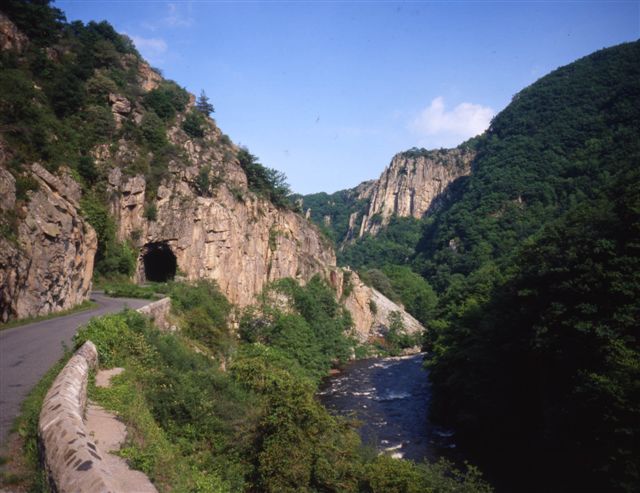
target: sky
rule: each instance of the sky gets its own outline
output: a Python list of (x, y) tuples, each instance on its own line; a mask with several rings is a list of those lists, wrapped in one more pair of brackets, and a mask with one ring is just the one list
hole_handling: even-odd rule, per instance
[(503, 1), (495, 2), (473, 1), (392, 2), (382, 1), (145, 1), (59, 0), (54, 4), (65, 12), (68, 20), (107, 20), (120, 32), (128, 35), (150, 64), (197, 96), (203, 89), (214, 106), (217, 125), (236, 143), (246, 146), (266, 166), (283, 171), (295, 193), (334, 192), (378, 177), (395, 153), (414, 147), (453, 147), (485, 130), (495, 114), (504, 108), (516, 93), (552, 70), (605, 47), (640, 38), (640, 1)]

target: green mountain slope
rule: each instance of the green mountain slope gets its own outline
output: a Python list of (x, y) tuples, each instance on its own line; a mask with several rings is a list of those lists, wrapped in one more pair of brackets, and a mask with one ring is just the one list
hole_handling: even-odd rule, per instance
[(457, 201), (439, 213), (423, 232), (414, 265), (440, 293), (439, 320), (432, 324), (431, 361), (435, 416), (455, 426), (470, 443), (480, 446), (483, 458), (521, 481), (532, 470), (538, 471), (529, 483), (532, 491), (636, 491), (640, 480), (638, 438), (640, 434), (640, 341), (638, 331), (640, 316), (640, 174), (640, 42), (602, 50), (554, 72), (522, 91), (496, 119), (480, 142), (474, 170)]
[(508, 262), (518, 245), (537, 231), (544, 224), (582, 201), (591, 199), (622, 168), (639, 157), (639, 112), (637, 102), (640, 98), (640, 43), (631, 43), (598, 52), (551, 73), (515, 96), (511, 104), (494, 119), (490, 128), (478, 143), (478, 154), (471, 179), (466, 182), (460, 198), (427, 227), (418, 248), (420, 269), (441, 291), (447, 288), (452, 274), (468, 275), (489, 261)]

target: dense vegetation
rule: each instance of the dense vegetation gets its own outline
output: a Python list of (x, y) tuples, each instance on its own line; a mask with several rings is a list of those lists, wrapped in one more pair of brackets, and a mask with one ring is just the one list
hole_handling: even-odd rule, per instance
[[(541, 471), (528, 487), (564, 490), (595, 488), (604, 491), (634, 491), (640, 482), (638, 364), (640, 352), (637, 330), (640, 313), (637, 275), (639, 258), (637, 228), (640, 150), (640, 42), (603, 50), (557, 70), (515, 95), (511, 104), (494, 119), (487, 133), (469, 142), (477, 151), (472, 176), (458, 181), (448, 200), (437, 213), (421, 220), (395, 219), (385, 231), (341, 246), (338, 260), (359, 270), (362, 279), (391, 298), (403, 302), (411, 313), (429, 326), (430, 373), (434, 387), (433, 416), (456, 427), (470, 446), (478, 444), (488, 469), (493, 469), (496, 477), (512, 475), (518, 485), (528, 466)], [(315, 209), (326, 213), (333, 197), (349, 196), (347, 191), (328, 196), (317, 194), (304, 199), (319, 201)], [(420, 274), (426, 283), (412, 284), (414, 274)], [(353, 204), (337, 204), (345, 210)]]
[(573, 208), (559, 219), (547, 225), (535, 239), (520, 250), (519, 265), (507, 281), (496, 286), (484, 302), (465, 300), (468, 305), (456, 315), (435, 341), (431, 375), (438, 400), (436, 410), (440, 416), (446, 416), (465, 432), (491, 439), (497, 444), (528, 444), (537, 463), (542, 463), (548, 476), (555, 476), (558, 489), (593, 488), (598, 491), (634, 491), (639, 479), (637, 438), (640, 433), (640, 351), (637, 332), (640, 310), (640, 173), (635, 169), (621, 173), (618, 181), (597, 199)]
[(247, 177), (249, 189), (258, 195), (267, 199), (275, 205), (279, 207), (291, 207), (289, 196), (291, 192), (284, 173), (274, 169), (266, 167), (259, 163), (258, 158), (250, 153), (247, 148), (241, 148), (238, 153), (238, 159), (239, 163)]
[(95, 319), (75, 337), (77, 345), (90, 338), (98, 347), (102, 366), (124, 366), (126, 370), (109, 389), (92, 389), (93, 398), (118, 412), (129, 428), (129, 439), (122, 453), (134, 466), (148, 474), (161, 491), (367, 492), (374, 493), (434, 491), (442, 492), (487, 493), (491, 491), (472, 467), (462, 474), (445, 461), (434, 464), (417, 464), (376, 455), (362, 448), (353, 423), (331, 416), (315, 398), (316, 386), (331, 365), (348, 357), (355, 343), (344, 336), (351, 319), (334, 299), (333, 290), (317, 277), (302, 288), (289, 278), (269, 287), (257, 305), (241, 313), (240, 340), (232, 336), (227, 322), (230, 306), (212, 283), (202, 282), (194, 285), (172, 284), (165, 287), (173, 299), (174, 319), (184, 329), (177, 333), (161, 333), (134, 311)]
[(638, 364), (640, 348), (637, 330), (640, 317), (638, 236), (640, 136), (640, 42), (604, 50), (557, 70), (518, 94), (510, 106), (497, 116), (480, 144), (474, 172), (459, 199), (424, 229), (415, 265), (440, 293), (440, 320), (434, 324), (432, 370), (437, 415), (455, 424), (473, 440), (490, 440), (504, 459), (516, 449), (544, 471), (542, 482), (553, 480), (559, 490), (593, 486), (602, 491), (633, 491), (640, 479)]
[[(349, 218), (352, 213), (357, 212), (361, 216), (367, 211), (369, 205), (367, 200), (357, 198), (357, 189), (339, 191), (332, 194), (328, 194), (324, 192), (306, 195), (294, 195), (293, 200), (302, 200), (304, 211), (310, 210), (310, 219), (319, 226), (325, 235), (338, 245), (344, 240), (347, 235), (349, 228)], [(328, 217), (328, 224), (324, 221)]]

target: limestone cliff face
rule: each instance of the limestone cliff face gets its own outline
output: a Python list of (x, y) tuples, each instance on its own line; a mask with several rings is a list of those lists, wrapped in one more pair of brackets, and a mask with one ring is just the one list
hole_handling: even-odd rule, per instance
[(334, 283), (342, 283), (342, 290), (340, 294), (344, 301), (344, 306), (348, 309), (352, 316), (354, 324), (354, 336), (362, 343), (366, 342), (378, 337), (383, 337), (388, 331), (393, 313), (398, 312), (406, 334), (413, 334), (423, 331), (424, 327), (416, 319), (406, 312), (402, 306), (395, 303), (376, 290), (364, 284), (360, 279), (356, 272), (346, 269), (341, 269), (334, 273), (332, 279)]
[(324, 244), (319, 233), (302, 217), (289, 211), (278, 210), (271, 203), (244, 192), (232, 191), (227, 184), (219, 184), (212, 197), (197, 196), (193, 189), (194, 169), (173, 167), (171, 171), (174, 178), (160, 187), (155, 204), (157, 211), (156, 221), (149, 221), (143, 217), (145, 188), (145, 180), (140, 176), (124, 179), (115, 170), (110, 177), (110, 186), (121, 193), (111, 204), (118, 219), (120, 236), (134, 238), (140, 249), (136, 278), (143, 282), (148, 274), (145, 268), (145, 256), (157, 243), (168, 246), (176, 259), (179, 274), (190, 280), (205, 278), (215, 280), (229, 300), (242, 306), (252, 303), (268, 282), (285, 277), (292, 277), (304, 282), (317, 273), (322, 273), (335, 264), (335, 255), (332, 249)]
[[(190, 280), (205, 278), (215, 280), (230, 301), (241, 306), (251, 304), (268, 283), (288, 276), (304, 283), (318, 273), (330, 282), (353, 316), (355, 337), (362, 342), (383, 335), (388, 327), (390, 314), (395, 311), (401, 314), (406, 330), (410, 333), (423, 330), (422, 326), (401, 307), (361, 282), (356, 273), (336, 268), (335, 252), (312, 223), (306, 218), (289, 210), (279, 208), (252, 193), (248, 188), (246, 176), (234, 157), (234, 148), (219, 145), (222, 134), (211, 121), (203, 140), (190, 139), (180, 130), (180, 117), (168, 133), (169, 141), (185, 152), (170, 163), (168, 176), (159, 187), (153, 199), (149, 201), (146, 181), (142, 175), (127, 176), (122, 172), (127, 161), (136, 159), (124, 141), (116, 148), (102, 148), (98, 154), (98, 162), (121, 162), (121, 166), (111, 169), (108, 180), (111, 212), (117, 221), (119, 239), (132, 241), (139, 251), (136, 281), (143, 282), (150, 273), (144, 259), (158, 245), (175, 256), (178, 275)], [(200, 184), (204, 175), (207, 182), (216, 184), (204, 193)], [(151, 221), (145, 211), (151, 203), (156, 210), (155, 218)], [(373, 182), (360, 189), (363, 194)], [(347, 283), (350, 291), (343, 296)]]
[[(304, 282), (317, 273), (325, 275), (335, 266), (335, 253), (313, 224), (300, 215), (285, 209), (280, 209), (249, 191), (245, 174), (235, 159), (235, 149), (232, 144), (220, 145), (221, 133), (211, 121), (203, 140), (191, 139), (180, 129), (182, 116), (168, 132), (169, 141), (184, 152), (170, 162), (168, 174), (150, 200), (145, 178), (141, 175), (127, 176), (122, 173), (123, 166), (110, 170), (108, 181), (111, 211), (117, 221), (119, 239), (132, 241), (139, 250), (136, 280), (143, 281), (150, 276), (144, 257), (160, 245), (175, 256), (178, 275), (190, 280), (214, 279), (231, 302), (242, 306), (252, 303), (268, 282), (285, 277), (291, 277)], [(122, 141), (118, 149), (111, 151), (107, 148), (100, 150), (99, 157), (104, 162), (134, 159), (127, 152), (127, 143)], [(156, 210), (155, 219), (144, 213), (150, 206)], [(210, 186), (203, 189), (203, 181)]]
[[(64, 171), (57, 176), (51, 174), (38, 164), (34, 164), (21, 175), (32, 180), (38, 189), (28, 192), (28, 200), (16, 200), (16, 179), (0, 162), (0, 212), (5, 216), (18, 216), (16, 231), (0, 236), (0, 320), (42, 315), (70, 308), (86, 299), (90, 293), (94, 258), (97, 246), (96, 234), (92, 227), (81, 218), (79, 211), (80, 188), (70, 175)], [(6, 233), (11, 226), (5, 222)]]
[(396, 155), (377, 181), (373, 182), (366, 182), (358, 188), (358, 199), (366, 199), (370, 202), (368, 211), (361, 219), (357, 213), (352, 214), (349, 224), (349, 231), (345, 240), (361, 237), (367, 233), (374, 235), (387, 225), (393, 216), (421, 218), (427, 213), (437, 207), (446, 192), (447, 186), (459, 177), (469, 175), (471, 171), (471, 163), (475, 155), (474, 151), (462, 148), (400, 153)]

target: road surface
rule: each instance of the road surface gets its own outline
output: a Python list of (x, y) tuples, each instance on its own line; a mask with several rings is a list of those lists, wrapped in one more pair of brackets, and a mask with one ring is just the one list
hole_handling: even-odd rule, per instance
[(30, 391), (43, 376), (63, 355), (63, 343), (72, 348), (72, 339), (78, 328), (86, 323), (93, 317), (120, 311), (126, 306), (135, 309), (151, 302), (147, 300), (122, 298), (111, 298), (99, 293), (92, 293), (91, 299), (98, 303), (98, 307), (85, 311), (8, 329), (0, 332), (0, 450), (4, 447), (13, 422), (19, 413), (21, 404)]

